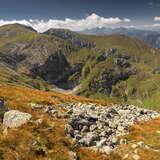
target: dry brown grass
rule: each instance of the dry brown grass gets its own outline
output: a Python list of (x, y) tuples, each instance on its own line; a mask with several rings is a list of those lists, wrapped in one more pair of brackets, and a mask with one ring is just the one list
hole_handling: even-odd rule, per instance
[(123, 157), (125, 154), (129, 154), (129, 156), (127, 160), (132, 160), (132, 157), (134, 153), (134, 149), (130, 146), (133, 144), (135, 144), (138, 142), (143, 141), (146, 145), (150, 147), (150, 149), (142, 148), (144, 147), (140, 148), (137, 149), (138, 153), (139, 156), (140, 154), (141, 159), (139, 160), (159, 160), (160, 158), (160, 133), (157, 131), (160, 131), (160, 119), (155, 119), (157, 120), (154, 120), (146, 122), (142, 122), (135, 125), (130, 129), (130, 134), (124, 137), (125, 138), (128, 140), (129, 144), (127, 145), (121, 145), (118, 150), (119, 154), (120, 152)]
[(16, 109), (27, 112), (32, 114), (34, 120), (39, 118), (43, 119), (43, 123), (37, 126), (37, 125), (33, 123), (29, 123), (17, 129), (7, 129), (7, 133), (3, 131), (3, 127), (1, 125), (0, 140), (0, 159), (11, 160), (38, 160), (50, 158), (53, 160), (65, 160), (69, 159), (69, 151), (71, 150), (72, 144), (71, 140), (65, 136), (64, 130), (64, 126), (67, 120), (63, 119), (58, 120), (54, 119), (51, 119), (47, 114), (43, 114), (38, 111), (33, 111), (28, 104), (31, 102), (56, 106), (59, 104), (69, 102), (75, 102), (105, 104), (109, 104), (112, 102), (108, 102), (99, 100), (94, 100), (76, 96), (63, 94), (54, 92), (48, 92), (36, 90), (28, 88), (9, 85), (0, 85), (0, 97), (4, 97), (6, 99), (8, 108), (11, 109)]
[(93, 103), (105, 105), (113, 103), (112, 102), (108, 100), (109, 101), (90, 99), (78, 96), (62, 94), (63, 93), (54, 92), (50, 92), (42, 91), (34, 89), (23, 87), (8, 85), (0, 85), (0, 97), (4, 97), (7, 101), (8, 102), (8, 106), (12, 108), (17, 108), (22, 109), (22, 107), (26, 106), (26, 103), (32, 102), (44, 104), (57, 105), (61, 103), (72, 102)]
[[(105, 105), (113, 103), (109, 101), (94, 100), (76, 96), (70, 95), (66, 95), (61, 93), (40, 91), (28, 88), (8, 85), (0, 85), (0, 97), (4, 97), (6, 99), (8, 107), (11, 109), (16, 109), (27, 112), (32, 114), (34, 120), (39, 118), (43, 119), (43, 124), (37, 125), (33, 122), (28, 123), (17, 129), (9, 129), (5, 133), (2, 126), (0, 128), (0, 159), (11, 160), (50, 160), (48, 159), (57, 160), (69, 160), (69, 152), (71, 149), (73, 144), (72, 140), (65, 135), (64, 130), (64, 126), (66, 122), (66, 119), (51, 119), (47, 114), (43, 114), (38, 111), (34, 111), (29, 107), (28, 103), (32, 102), (36, 103), (52, 105), (56, 106), (57, 105), (63, 102), (74, 102), (95, 103)], [(160, 149), (160, 134), (156, 133), (160, 130), (160, 120), (155, 120), (153, 121), (140, 123), (136, 125), (130, 129), (130, 134), (125, 137), (128, 139), (129, 145), (122, 145), (118, 148), (117, 153), (108, 156), (104, 154), (98, 153), (86, 148), (79, 148), (77, 151), (80, 160), (121, 160), (126, 153), (130, 153), (131, 157), (133, 150), (130, 145), (139, 141), (143, 141), (150, 146), (155, 149)], [(152, 150), (139, 149), (138, 153), (141, 157), (142, 160), (156, 160), (160, 157), (160, 153), (156, 152)], [(132, 159), (130, 157), (126, 160)]]

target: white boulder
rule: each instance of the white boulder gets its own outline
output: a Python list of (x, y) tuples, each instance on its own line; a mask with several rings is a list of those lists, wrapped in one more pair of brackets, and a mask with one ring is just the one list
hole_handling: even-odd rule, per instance
[(33, 116), (27, 113), (21, 112), (17, 110), (11, 110), (7, 112), (4, 114), (3, 122), (4, 126), (5, 126), (9, 128), (15, 128), (19, 127), (24, 124), (28, 122), (32, 117)]

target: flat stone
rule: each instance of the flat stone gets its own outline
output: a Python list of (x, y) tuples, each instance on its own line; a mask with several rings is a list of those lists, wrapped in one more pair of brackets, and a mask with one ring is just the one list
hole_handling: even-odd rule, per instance
[(132, 156), (133, 160), (140, 160), (140, 156), (136, 154), (135, 154)]
[(104, 152), (109, 155), (110, 154), (114, 151), (113, 150), (111, 147), (107, 146), (106, 146), (104, 147), (103, 148)]
[(107, 139), (105, 138), (97, 142), (96, 147), (101, 148), (106, 144)]
[(11, 128), (15, 128), (19, 127), (24, 124), (28, 122), (32, 117), (33, 116), (27, 113), (21, 112), (17, 110), (11, 110), (7, 112), (4, 114), (4, 117), (3, 122), (4, 126)]
[(145, 145), (146, 144), (142, 141), (141, 141), (136, 144), (140, 147), (144, 147)]
[(124, 159), (128, 159), (129, 155), (130, 154), (125, 154), (123, 158)]
[(130, 146), (134, 149), (135, 149), (139, 146), (137, 144), (133, 144)]

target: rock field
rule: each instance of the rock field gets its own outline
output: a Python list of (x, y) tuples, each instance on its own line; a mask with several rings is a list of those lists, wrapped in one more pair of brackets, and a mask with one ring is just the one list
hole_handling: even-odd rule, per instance
[(124, 135), (128, 133), (128, 128), (134, 124), (139, 121), (148, 121), (160, 117), (160, 115), (158, 112), (145, 109), (136, 107), (137, 106), (129, 105), (114, 105), (110, 107), (104, 106), (97, 106), (94, 104), (88, 104), (90, 105), (78, 103), (80, 104), (74, 104), (66, 105), (67, 112), (70, 116), (69, 121), (68, 119), (68, 124), (66, 125), (65, 132), (74, 139), (77, 144), (78, 145), (82, 146), (91, 147), (100, 151), (108, 154), (112, 152), (116, 147), (117, 145), (121, 143), (126, 143), (121, 139), (120, 141), (118, 137)]

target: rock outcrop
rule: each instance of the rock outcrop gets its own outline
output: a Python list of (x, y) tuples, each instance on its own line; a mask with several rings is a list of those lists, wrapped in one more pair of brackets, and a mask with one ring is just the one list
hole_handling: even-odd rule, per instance
[(87, 48), (91, 48), (95, 46), (94, 44), (88, 41), (83, 38), (78, 33), (65, 29), (50, 29), (47, 31), (43, 33), (46, 34), (50, 36), (56, 36), (63, 39), (68, 41), (77, 48), (83, 48), (83, 47)]
[[(105, 61), (107, 67), (103, 66), (105, 67), (101, 70), (99, 70), (99, 74), (95, 77), (91, 79), (89, 85), (89, 89), (91, 92), (100, 93), (107, 95), (110, 95), (112, 91), (112, 87), (114, 86), (121, 81), (125, 81), (126, 80), (131, 76), (136, 74), (137, 72), (137, 70), (135, 66), (132, 66), (130, 54), (128, 53), (119, 52), (118, 49), (114, 48), (111, 48), (105, 51), (101, 51), (102, 53), (96, 58), (97, 64), (102, 63), (102, 61)], [(98, 71), (98, 68), (97, 69)]]
[(17, 110), (11, 110), (7, 112), (4, 114), (3, 123), (3, 125), (9, 128), (15, 128), (19, 127), (24, 124), (28, 122), (32, 117), (33, 116), (27, 113), (21, 112)]

